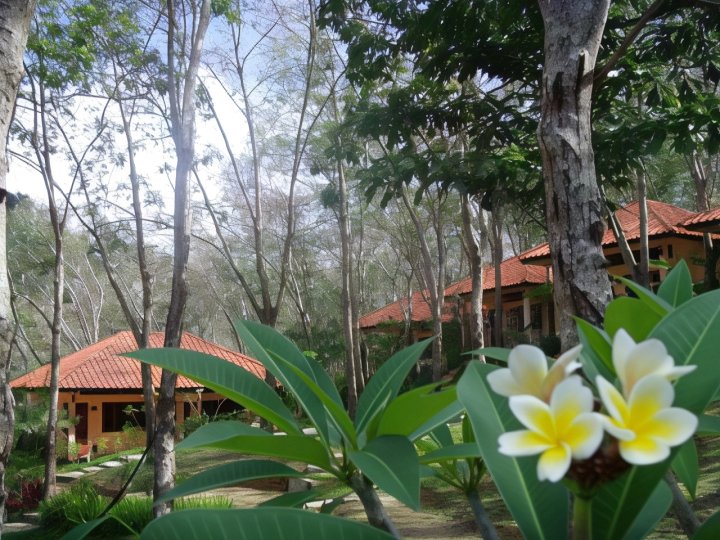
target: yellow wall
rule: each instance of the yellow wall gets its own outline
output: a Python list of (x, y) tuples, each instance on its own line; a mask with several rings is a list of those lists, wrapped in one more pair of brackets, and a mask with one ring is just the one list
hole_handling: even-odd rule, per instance
[[(100, 437), (112, 441), (124, 432), (102, 432), (102, 404), (124, 402), (128, 403), (143, 402), (143, 397), (142, 393), (128, 394), (86, 394), (79, 391), (74, 393), (68, 392), (59, 392), (58, 407), (61, 411), (67, 406), (69, 417), (75, 417), (75, 403), (88, 403), (88, 441), (95, 443)], [(194, 392), (176, 392), (176, 421), (178, 425), (184, 423), (184, 403), (189, 400), (197, 408), (198, 394)], [(219, 394), (211, 392), (203, 392), (201, 400), (215, 400), (224, 399)], [(30, 391), (25, 398), (31, 403), (38, 401), (38, 396)], [(75, 441), (75, 428), (71, 427), (68, 431), (68, 437), (70, 441)]]

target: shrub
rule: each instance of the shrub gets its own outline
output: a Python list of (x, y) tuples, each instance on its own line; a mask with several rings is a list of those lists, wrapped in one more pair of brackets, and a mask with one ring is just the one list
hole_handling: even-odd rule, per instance
[(192, 509), (228, 509), (232, 507), (232, 503), (231, 499), (225, 496), (218, 495), (214, 496), (206, 495), (207, 496), (192, 497), (188, 497), (175, 500), (173, 507), (174, 511), (178, 511)]
[(33, 479), (20, 479), (18, 490), (10, 491), (5, 503), (8, 512), (22, 512), (36, 509), (42, 500), (43, 492), (43, 480), (39, 478)]
[[(150, 497), (142, 496), (126, 496), (115, 505), (109, 512), (110, 515), (118, 519), (138, 533), (140, 533), (144, 528), (153, 518), (153, 514), (152, 510), (153, 502)], [(119, 536), (128, 532), (122, 524), (111, 520), (106, 525), (102, 531), (109, 537)]]
[(540, 337), (538, 344), (539, 348), (543, 351), (546, 356), (551, 357), (555, 357), (560, 354), (561, 350), (561, 344), (559, 336), (555, 335), (549, 335)]
[(40, 524), (49, 531), (56, 533), (63, 533), (78, 525), (92, 520), (98, 517), (109, 503), (109, 498), (98, 494), (91, 482), (82, 479), (75, 483), (67, 490), (61, 492), (40, 504)]

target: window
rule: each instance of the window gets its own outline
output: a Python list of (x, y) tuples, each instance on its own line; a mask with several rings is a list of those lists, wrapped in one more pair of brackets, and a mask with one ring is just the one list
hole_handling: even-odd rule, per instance
[(507, 314), (507, 329), (514, 331), (521, 332), (524, 330), (523, 323), (523, 307), (518, 307), (509, 310)]
[[(128, 423), (142, 427), (145, 427), (144, 403), (140, 402), (106, 402), (102, 404), (102, 432), (115, 432), (122, 431), (124, 425)], [(132, 409), (132, 412), (127, 412)]]

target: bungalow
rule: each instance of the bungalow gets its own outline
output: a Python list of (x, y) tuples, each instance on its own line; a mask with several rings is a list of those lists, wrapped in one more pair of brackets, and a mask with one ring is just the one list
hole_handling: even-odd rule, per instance
[[(548, 294), (542, 294), (550, 277), (546, 267), (522, 264), (518, 256), (501, 263), (503, 307), (506, 314), (502, 321), (504, 333), (522, 332), (529, 326), (538, 337), (554, 331), (552, 303)], [(363, 333), (376, 332), (401, 333), (404, 323), (410, 325), (414, 341), (431, 335), (432, 331), (427, 323), (432, 318), (427, 291), (418, 291), (411, 296), (410, 301), (404, 298), (362, 316), (358, 322)], [(471, 278), (467, 277), (448, 286), (444, 291), (445, 299), (442, 322), (447, 323), (455, 319), (462, 321), (463, 342), (469, 342), (469, 326)], [(485, 341), (490, 344), (494, 324), (495, 292), (495, 276), (494, 267), (490, 266), (483, 269), (483, 309), (488, 315), (485, 331)]]
[[(503, 312), (502, 324), (503, 332), (510, 343), (523, 335), (535, 342), (541, 336), (554, 334), (557, 323), (551, 296), (552, 273), (549, 243), (544, 243), (501, 263)], [(650, 259), (664, 260), (672, 265), (683, 259), (688, 263), (694, 283), (704, 279), (704, 250), (701, 231), (720, 232), (720, 209), (700, 214), (665, 203), (648, 200), (648, 230)], [(428, 303), (422, 293), (415, 293), (410, 304), (404, 298), (360, 318), (360, 325), (364, 332), (385, 331), (383, 325), (393, 321), (400, 322), (411, 304), (413, 328), (418, 328), (431, 317)], [(445, 291), (444, 322), (456, 317), (465, 322), (462, 327), (467, 328), (470, 312), (471, 277), (468, 277), (448, 286)], [(639, 203), (633, 202), (616, 211), (615, 215), (632, 251), (638, 257), (640, 236)], [(494, 267), (486, 267), (483, 273), (483, 310), (487, 315), (485, 344), (493, 344), (490, 328), (494, 324), (495, 292)], [(629, 277), (630, 271), (624, 263), (617, 240), (612, 230), (608, 228), (602, 240), (603, 249), (609, 264), (608, 274)], [(665, 277), (666, 269), (654, 266), (651, 270), (651, 286), (656, 287)], [(613, 284), (614, 295), (626, 294), (622, 284)], [(431, 334), (429, 329), (416, 333), (417, 337)]]
[[(124, 424), (131, 420), (144, 427), (142, 384), (140, 362), (120, 355), (138, 349), (131, 331), (123, 331), (64, 357), (60, 361), (59, 400), (58, 407), (77, 420), (77, 424), (68, 428), (68, 441), (83, 444), (97, 444), (98, 439), (113, 440), (122, 433)], [(186, 417), (204, 411), (210, 415), (239, 407), (184, 376), (178, 376), (176, 386), (176, 422), (181, 425)], [(182, 337), (181, 348), (217, 356), (235, 364), (264, 380), (266, 370), (259, 362), (249, 357), (185, 332)], [(12, 390), (26, 390), (25, 399), (31, 402), (39, 399), (38, 390), (48, 389), (50, 380), (50, 365), (46, 364), (11, 381)], [(150, 348), (162, 347), (165, 333), (157, 332), (150, 335)], [(157, 387), (160, 382), (160, 369), (152, 367), (153, 384)], [(129, 407), (134, 411), (131, 418), (125, 410)]]

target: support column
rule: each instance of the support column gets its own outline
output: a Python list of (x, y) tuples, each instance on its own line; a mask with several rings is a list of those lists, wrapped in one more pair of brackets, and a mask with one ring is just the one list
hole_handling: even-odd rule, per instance
[(532, 338), (531, 320), (530, 299), (527, 297), (523, 297), (523, 327), (524, 331), (528, 338)]

